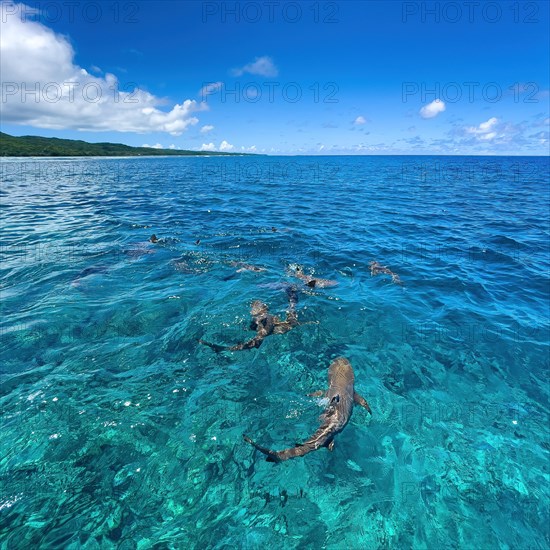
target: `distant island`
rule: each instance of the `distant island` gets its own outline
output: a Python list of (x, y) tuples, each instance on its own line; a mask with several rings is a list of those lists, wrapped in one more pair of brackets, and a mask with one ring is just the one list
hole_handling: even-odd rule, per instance
[(214, 155), (221, 156), (242, 156), (246, 153), (233, 153), (150, 148), (146, 147), (134, 147), (122, 144), (112, 143), (89, 143), (84, 141), (34, 136), (28, 136), (16, 137), (0, 132), (0, 157), (57, 157), (116, 156), (130, 157), (135, 156), (208, 156)]

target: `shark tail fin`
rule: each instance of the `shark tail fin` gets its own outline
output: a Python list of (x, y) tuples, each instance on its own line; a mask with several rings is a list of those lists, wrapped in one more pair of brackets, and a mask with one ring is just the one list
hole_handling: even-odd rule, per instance
[(227, 349), (227, 347), (223, 346), (213, 343), (205, 341), (199, 338), (198, 342), (209, 347), (215, 351), (217, 353), (218, 353)]
[(266, 461), (268, 462), (272, 462), (276, 463), (281, 462), (281, 457), (280, 459), (277, 452), (276, 452), (261, 446), (253, 441), (251, 438), (243, 434), (243, 440), (255, 447), (255, 448), (267, 456)]

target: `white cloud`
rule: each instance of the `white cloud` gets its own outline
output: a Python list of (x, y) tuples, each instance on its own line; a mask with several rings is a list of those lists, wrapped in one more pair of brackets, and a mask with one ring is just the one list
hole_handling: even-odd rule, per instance
[(482, 136), (490, 133), (495, 126), (498, 122), (498, 120), (495, 116), (484, 122), (480, 123), (477, 127), (474, 126), (466, 127), (466, 132), (470, 134), (478, 135)]
[(200, 149), (200, 151), (216, 151), (216, 148), (213, 142), (206, 144), (203, 143)]
[(367, 121), (366, 120), (363, 116), (359, 116), (355, 119), (354, 124), (357, 125), (362, 125), (366, 124)]
[(241, 151), (246, 152), (254, 153), (257, 152), (257, 149), (255, 145), (251, 145), (253, 146), (247, 147), (241, 146)]
[(233, 150), (234, 148), (235, 147), (227, 142), (228, 141), (223, 140), (220, 145), (219, 147), (219, 151), (222, 152), (228, 152)]
[(213, 130), (214, 128), (214, 126), (212, 125), (204, 125), (200, 130), (201, 133), (207, 133)]
[(145, 144), (143, 144), (142, 147), (149, 148), (157, 149), (161, 149), (165, 148), (159, 143), (157, 143), (153, 145)]
[(487, 131), (493, 127), (498, 121), (499, 120), (495, 117), (491, 117), (488, 121), (480, 124), (479, 127), (481, 131)]
[(540, 144), (538, 145), (544, 146), (548, 144), (550, 135), (548, 131), (541, 131), (536, 133), (529, 136), (530, 139), (534, 139)]
[[(168, 112), (158, 109), (165, 101), (148, 92), (138, 89), (129, 90), (124, 83), (120, 83), (115, 75), (107, 73), (102, 77), (92, 75), (74, 63), (74, 51), (68, 40), (39, 22), (13, 15), (4, 16), (0, 23), (0, 48), (2, 52), (2, 118), (5, 123), (22, 124), (43, 128), (94, 131), (113, 131), (143, 133), (152, 132), (164, 132), (178, 136), (188, 127), (199, 122), (194, 113), (208, 109), (207, 104), (186, 99)], [(19, 5), (22, 11), (27, 6)]]
[[(210, 151), (229, 152), (235, 149), (234, 145), (231, 144), (224, 140), (220, 144), (217, 149), (213, 142), (207, 143), (208, 144), (203, 143), (200, 149), (202, 151)], [(251, 152), (256, 149), (254, 145), (250, 148), (248, 148)], [(244, 150), (244, 147), (241, 147), (241, 150)]]
[(421, 108), (419, 113), (422, 118), (427, 119), (436, 117), (441, 112), (445, 111), (446, 107), (444, 102), (440, 99), (436, 99), (429, 104)]
[(176, 148), (175, 144), (171, 144), (168, 148), (173, 150), (176, 149)]
[(254, 62), (249, 63), (240, 68), (233, 69), (231, 73), (235, 76), (241, 76), (246, 73), (268, 77), (274, 77), (278, 75), (278, 70), (270, 56), (263, 56), (261, 57), (257, 57)]
[[(496, 117), (493, 117), (488, 120), (479, 124), (479, 126), (469, 126), (464, 129), (466, 134), (475, 135), (478, 140), (486, 141), (490, 141), (494, 139), (498, 135), (495, 130), (497, 126), (499, 121)], [(504, 136), (503, 133), (499, 138)]]

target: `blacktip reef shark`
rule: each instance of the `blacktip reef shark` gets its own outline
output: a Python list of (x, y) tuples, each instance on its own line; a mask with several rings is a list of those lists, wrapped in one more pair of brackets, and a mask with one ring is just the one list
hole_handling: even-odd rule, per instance
[(354, 404), (361, 405), (372, 415), (370, 407), (366, 400), (354, 390), (354, 374), (351, 364), (346, 358), (341, 357), (334, 360), (329, 367), (328, 376), (329, 387), (326, 392), (320, 391), (309, 395), (318, 397), (324, 394), (328, 401), (327, 407), (320, 417), (321, 425), (315, 433), (305, 442), (294, 447), (279, 451), (271, 450), (259, 445), (243, 433), (243, 439), (267, 456), (267, 462), (281, 462), (289, 459), (303, 456), (322, 447), (327, 447), (331, 452), (334, 447), (334, 437), (344, 429), (351, 417)]
[(305, 285), (311, 288), (323, 288), (335, 286), (339, 283), (334, 280), (323, 279), (314, 277), (310, 275), (305, 274), (301, 266), (293, 265), (288, 267), (289, 274), (303, 281)]
[(267, 271), (266, 268), (261, 267), (253, 265), (238, 261), (232, 261), (228, 263), (232, 267), (237, 268), (235, 272), (223, 278), (224, 282), (234, 278), (236, 274), (248, 271), (258, 273), (262, 272)]
[(149, 242), (153, 244), (164, 245), (162, 246), (170, 245), (174, 245), (178, 243), (179, 243), (179, 239), (172, 237), (165, 237), (159, 238), (155, 235), (157, 234), (152, 234), (149, 239)]
[(274, 334), (284, 334), (300, 324), (297, 317), (296, 306), (298, 299), (298, 295), (295, 286), (287, 286), (285, 289), (289, 299), (289, 306), (287, 310), (286, 319), (282, 321), (278, 316), (270, 315), (268, 305), (256, 299), (251, 305), (251, 310), (252, 320), (250, 324), (250, 329), (256, 331), (256, 336), (248, 341), (231, 346), (224, 346), (212, 343), (199, 339), (199, 343), (209, 346), (217, 352), (226, 351), (238, 351), (246, 349), (259, 348), (267, 336)]
[(261, 267), (253, 265), (238, 261), (233, 261), (228, 264), (232, 267), (236, 267), (237, 268), (236, 273), (240, 273), (246, 271), (258, 272), (262, 272), (266, 271), (266, 268)]
[(399, 285), (403, 285), (403, 283), (398, 275), (390, 270), (387, 266), (382, 266), (379, 262), (375, 261), (371, 261), (369, 264), (369, 268), (371, 272), (371, 277), (380, 274), (384, 274), (391, 275), (392, 279), (392, 282)]

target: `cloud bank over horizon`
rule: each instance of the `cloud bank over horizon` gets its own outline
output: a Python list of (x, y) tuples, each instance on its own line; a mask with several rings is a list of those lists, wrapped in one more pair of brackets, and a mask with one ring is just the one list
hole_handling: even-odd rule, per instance
[[(207, 104), (188, 99), (176, 104), (168, 111), (158, 109), (167, 101), (137, 88), (125, 91), (120, 89), (118, 77), (111, 73), (106, 73), (104, 77), (95, 76), (74, 63), (75, 53), (68, 40), (39, 22), (4, 13), (7, 5), (2, 3), (2, 17), (0, 23), (0, 48), (2, 52), (2, 117), (4, 122), (50, 129), (71, 129), (83, 131), (108, 131), (142, 133), (160, 132), (179, 137), (189, 126), (195, 125), (200, 121), (194, 114), (208, 109)], [(31, 8), (25, 7), (27, 13), (31, 13)]]

